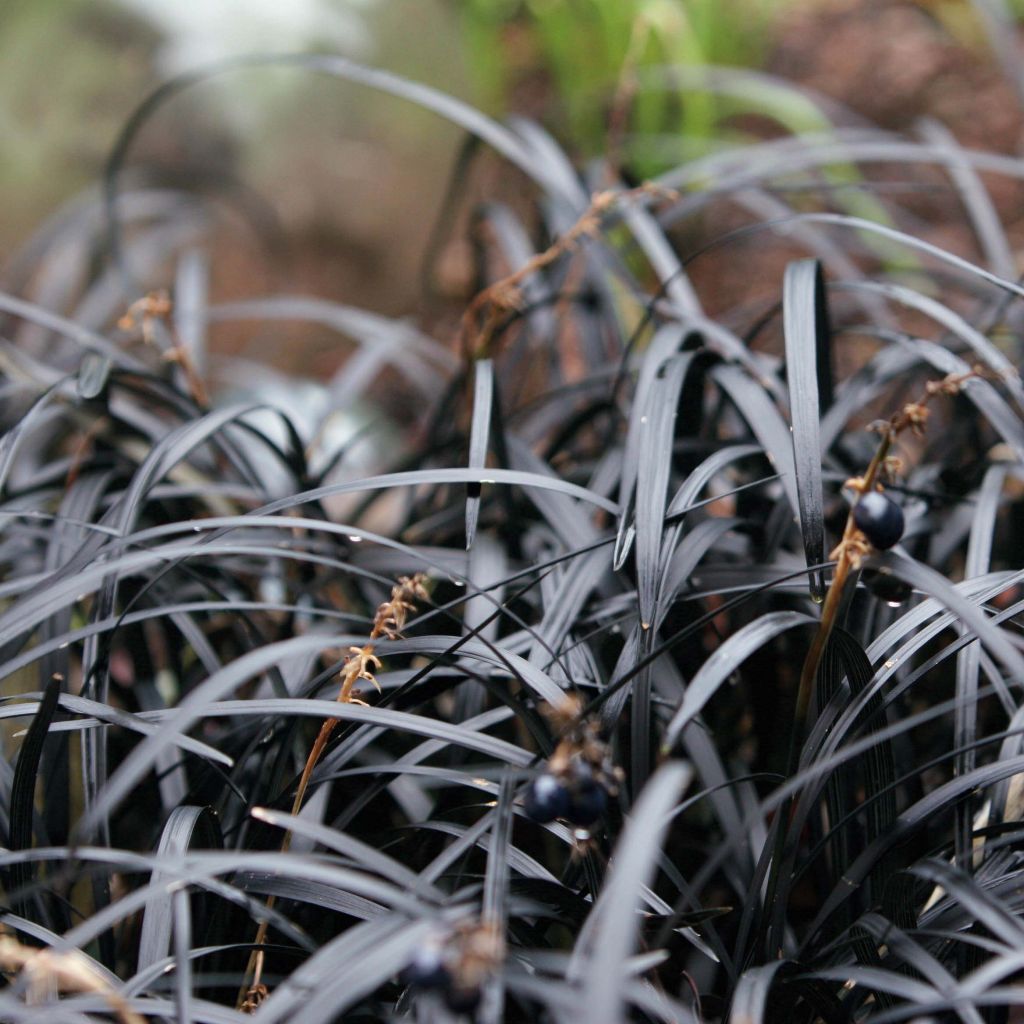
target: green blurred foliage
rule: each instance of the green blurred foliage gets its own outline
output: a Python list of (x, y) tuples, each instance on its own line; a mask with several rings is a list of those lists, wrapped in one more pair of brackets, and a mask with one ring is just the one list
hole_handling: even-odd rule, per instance
[[(758, 70), (766, 65), (783, 14), (793, 7), (843, 6), (843, 0), (450, 0), (460, 16), (469, 70), (484, 103), (494, 112), (509, 110), (519, 83), (538, 73), (547, 83), (547, 105), (542, 115), (566, 143), (588, 158), (607, 151), (610, 119), (618, 97), (628, 96), (629, 165), (644, 177), (745, 137), (740, 126), (747, 114), (769, 119), (790, 133), (821, 133), (832, 127), (822, 111), (797, 90), (768, 84), (722, 89), (701, 81), (701, 70), (715, 66)], [(977, 9), (983, 3), (1006, 16), (1024, 16), (1024, 0), (905, 0), (925, 10), (956, 42), (975, 52), (992, 52)]]
[[(750, 116), (792, 135), (828, 135), (834, 127), (827, 113), (803, 91), (768, 76), (736, 76), (711, 82), (707, 72), (712, 67), (757, 70), (765, 65), (775, 21), (783, 10), (802, 0), (459, 0), (468, 64), (487, 103), (499, 112), (509, 107), (516, 79), (540, 68), (550, 74), (550, 93), (565, 122), (556, 126), (565, 143), (578, 149), (583, 157), (604, 156), (623, 163), (638, 179), (652, 178), (675, 165), (749, 138), (744, 127)], [(817, 171), (831, 185), (844, 212), (883, 224), (890, 223), (886, 208), (869, 192), (856, 189), (862, 178), (856, 167), (841, 160)], [(902, 247), (871, 235), (862, 239), (892, 271), (917, 272), (919, 262)], [(618, 104), (624, 102), (626, 123), (615, 126)], [(714, 185), (707, 181), (692, 184), (697, 190)]]
[[(643, 71), (663, 66), (695, 68), (710, 65), (757, 67), (763, 63), (772, 20), (790, 0), (460, 0), (460, 8), (470, 67), (482, 94), (493, 110), (505, 107), (517, 76), (527, 69), (519, 47), (509, 54), (509, 30), (524, 31), (534, 52), (550, 75), (564, 112), (567, 136), (588, 154), (603, 149), (610, 106), (625, 73), (643, 78)], [(690, 89), (685, 104), (663, 89), (641, 88), (635, 96), (630, 117), (632, 129), (641, 133), (674, 133), (690, 139), (707, 139), (716, 134), (716, 101), (701, 89)]]

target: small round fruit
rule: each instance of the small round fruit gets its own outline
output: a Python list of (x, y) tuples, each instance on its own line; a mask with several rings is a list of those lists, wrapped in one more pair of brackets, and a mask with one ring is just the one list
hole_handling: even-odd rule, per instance
[(446, 990), (444, 994), (444, 1001), (449, 1010), (456, 1014), (472, 1014), (477, 1008), (481, 1000), (481, 992), (479, 988), (474, 986), (467, 987), (455, 985)]
[(564, 784), (556, 777), (548, 772), (536, 777), (527, 788), (524, 798), (524, 809), (527, 816), (539, 823), (545, 824), (567, 816), (570, 808), (570, 794)]
[(882, 572), (865, 568), (860, 577), (871, 593), (881, 600), (894, 607), (903, 604), (913, 595), (913, 587), (890, 572)]
[(451, 973), (445, 963), (443, 948), (433, 944), (420, 946), (403, 972), (403, 979), (405, 983), (421, 990), (445, 990), (451, 985)]
[(590, 826), (601, 817), (607, 808), (608, 794), (605, 788), (588, 770), (576, 779), (570, 791), (570, 807), (565, 817), (573, 824), (582, 827)]
[(889, 498), (880, 492), (872, 491), (860, 497), (853, 509), (854, 523), (874, 547), (880, 550), (891, 548), (901, 539), (904, 529), (904, 516), (899, 506)]

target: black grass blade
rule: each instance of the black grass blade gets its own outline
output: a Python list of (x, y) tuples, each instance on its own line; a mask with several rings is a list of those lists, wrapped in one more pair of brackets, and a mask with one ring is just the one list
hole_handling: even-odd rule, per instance
[[(36, 786), (44, 746), (57, 710), (65, 679), (55, 674), (48, 683), (44, 694), (21, 746), (11, 785), (8, 817), (9, 823), (8, 846), (13, 851), (30, 850), (33, 844)], [(25, 916), (33, 916), (29, 909), (35, 901), (32, 890), (34, 872), (29, 861), (11, 864), (6, 872), (5, 887), (13, 897), (15, 912)]]
[[(831, 405), (831, 334), (826, 305), (821, 267), (817, 261), (805, 260), (789, 264), (785, 273), (783, 302), (786, 366), (792, 425), (792, 440), (801, 529), (808, 568), (825, 562), (825, 540), (821, 466), (822, 458), (819, 426), (820, 418)], [(809, 573), (812, 597), (818, 602), (824, 598), (824, 580), (820, 570)]]
[[(492, 361), (482, 358), (474, 363), (474, 394), (470, 432), (468, 464), (470, 469), (483, 469), (486, 462), (493, 409), (494, 376)], [(475, 538), (480, 509), (481, 495), (481, 483), (467, 483), (466, 514), (466, 549), (471, 549)]]

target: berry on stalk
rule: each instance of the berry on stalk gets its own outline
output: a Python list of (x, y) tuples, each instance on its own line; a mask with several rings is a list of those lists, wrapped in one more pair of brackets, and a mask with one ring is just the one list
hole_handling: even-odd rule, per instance
[(876, 491), (871, 491), (861, 496), (853, 508), (853, 518), (856, 526), (876, 549), (883, 550), (893, 547), (902, 537), (905, 523), (902, 511), (898, 505), (884, 494)]
[(589, 766), (580, 764), (575, 767), (574, 776), (569, 791), (569, 808), (565, 816), (573, 825), (586, 827), (594, 823), (606, 811), (608, 800), (608, 791), (595, 776)]
[(456, 1014), (472, 1014), (477, 1008), (481, 1000), (481, 992), (478, 986), (462, 986), (456, 985), (449, 988), (444, 994), (444, 1001), (449, 1010)]
[(432, 943), (423, 945), (417, 949), (412, 959), (403, 972), (404, 982), (420, 990), (445, 990), (450, 986), (452, 979), (451, 973), (446, 964), (443, 949), (438, 945)]
[(524, 810), (528, 817), (539, 823), (546, 824), (558, 818), (567, 818), (570, 808), (570, 794), (567, 788), (557, 777), (550, 773), (545, 773), (536, 777), (527, 788), (524, 798)]

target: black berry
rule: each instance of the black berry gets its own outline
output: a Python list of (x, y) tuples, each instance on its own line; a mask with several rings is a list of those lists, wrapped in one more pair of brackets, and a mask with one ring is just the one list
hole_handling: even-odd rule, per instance
[(565, 785), (552, 774), (544, 773), (535, 778), (527, 788), (524, 798), (524, 809), (527, 816), (539, 823), (548, 823), (558, 818), (567, 818), (570, 808), (570, 795)]
[(456, 985), (448, 989), (444, 994), (444, 1000), (449, 1010), (457, 1014), (470, 1014), (475, 1011), (481, 1001), (481, 990), (477, 987), (464, 987)]
[(572, 824), (583, 827), (593, 824), (607, 810), (608, 794), (604, 786), (595, 778), (589, 765), (579, 764), (574, 768), (573, 777), (569, 792), (569, 808), (565, 816)]
[(854, 523), (874, 547), (881, 550), (891, 548), (901, 539), (904, 529), (904, 518), (901, 508), (881, 492), (872, 491), (860, 497), (853, 509)]
[(422, 990), (447, 990), (451, 983), (451, 973), (446, 965), (443, 950), (438, 946), (431, 944), (422, 946), (416, 951), (412, 959), (403, 972), (403, 978), (406, 984)]
[(913, 587), (890, 572), (881, 572), (877, 570), (865, 569), (860, 577), (870, 591), (878, 598), (893, 606), (901, 604), (908, 600), (913, 592)]

